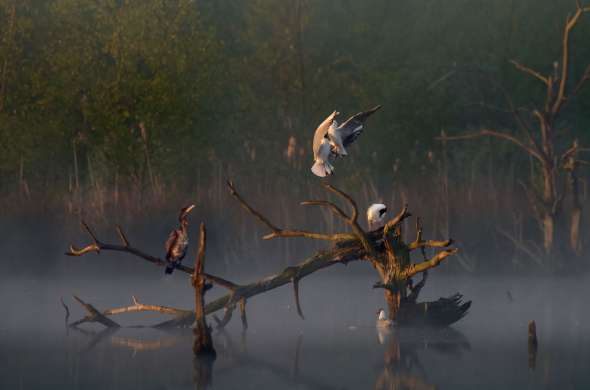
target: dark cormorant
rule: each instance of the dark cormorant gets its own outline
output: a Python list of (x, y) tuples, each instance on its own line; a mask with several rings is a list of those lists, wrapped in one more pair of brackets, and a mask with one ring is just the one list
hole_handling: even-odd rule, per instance
[(188, 243), (188, 214), (196, 205), (191, 205), (180, 209), (179, 219), (180, 225), (177, 229), (172, 230), (165, 244), (167, 266), (166, 264), (165, 274), (171, 274), (175, 268), (179, 266), (186, 254)]

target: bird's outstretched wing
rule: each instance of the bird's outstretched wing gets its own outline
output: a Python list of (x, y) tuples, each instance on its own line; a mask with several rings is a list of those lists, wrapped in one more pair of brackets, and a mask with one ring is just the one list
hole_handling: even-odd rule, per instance
[(358, 137), (362, 132), (364, 124), (367, 118), (381, 108), (379, 104), (378, 106), (366, 111), (358, 113), (352, 116), (339, 126), (337, 130), (342, 140), (343, 146), (346, 147), (353, 143)]
[(317, 128), (315, 131), (312, 145), (314, 157), (315, 158), (318, 156), (323, 139), (326, 137), (328, 130), (338, 112), (335, 111), (327, 117)]
[(178, 233), (176, 229), (175, 229), (170, 232), (170, 233), (168, 238), (165, 244), (166, 256), (166, 260), (170, 260), (173, 256), (173, 255), (172, 251), (175, 245), (178, 238)]

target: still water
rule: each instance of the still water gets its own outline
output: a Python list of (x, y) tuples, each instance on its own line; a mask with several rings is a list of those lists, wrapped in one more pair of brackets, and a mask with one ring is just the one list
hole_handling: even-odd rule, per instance
[[(248, 303), (249, 329), (244, 333), (236, 317), (224, 332), (215, 331), (213, 336), (218, 355), (213, 364), (193, 359), (191, 349), (192, 335), (190, 330), (163, 331), (143, 328), (124, 328), (111, 332), (97, 325), (85, 325), (78, 329), (66, 329), (59, 297), (63, 296), (71, 311), (71, 321), (85, 314), (69, 296), (76, 293), (101, 309), (130, 304), (131, 294), (148, 303), (190, 307), (190, 286), (180, 275), (172, 279), (134, 280), (28, 280), (4, 282), (0, 285), (2, 316), (0, 323), (0, 389), (11, 389), (339, 389), (590, 389), (590, 330), (587, 300), (589, 289), (587, 279), (508, 279), (450, 278), (431, 274), (423, 299), (432, 299), (459, 291), (474, 302), (467, 317), (450, 328), (438, 330), (404, 329), (380, 332), (374, 327), (374, 312), (383, 303), (379, 292), (371, 290), (372, 276), (337, 271), (304, 279), (301, 285), (301, 297), (305, 320), (298, 319), (293, 307), (291, 290), (287, 287), (253, 299)], [(536, 359), (531, 366), (527, 348), (527, 322), (533, 318), (538, 324), (539, 347)], [(165, 318), (159, 315), (123, 315), (115, 319), (123, 325), (152, 323)]]

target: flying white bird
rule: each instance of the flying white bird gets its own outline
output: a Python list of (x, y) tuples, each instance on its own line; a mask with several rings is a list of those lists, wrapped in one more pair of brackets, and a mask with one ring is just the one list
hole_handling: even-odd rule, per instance
[(333, 173), (334, 168), (330, 160), (336, 157), (348, 155), (346, 148), (355, 141), (362, 132), (364, 123), (369, 116), (378, 110), (382, 106), (377, 106), (369, 110), (356, 114), (348, 119), (339, 126), (335, 118), (340, 113), (335, 111), (326, 118), (317, 128), (314, 135), (313, 144), (314, 164), (311, 169), (314, 174), (320, 177), (324, 177)]
[(384, 225), (385, 215), (387, 211), (387, 207), (383, 204), (372, 204), (367, 210), (367, 220), (370, 231), (376, 230)]
[(358, 113), (348, 119), (340, 125), (334, 120), (328, 130), (328, 137), (332, 146), (332, 152), (338, 156), (344, 156), (348, 155), (346, 148), (356, 140), (363, 131), (364, 123), (368, 117), (381, 108), (379, 104), (378, 106), (366, 111)]
[(329, 139), (327, 137), (328, 130), (338, 112), (335, 111), (327, 117), (318, 127), (315, 132), (313, 140), (313, 144), (314, 164), (311, 169), (316, 176), (323, 177), (332, 174), (334, 169), (330, 162), (331, 146)]

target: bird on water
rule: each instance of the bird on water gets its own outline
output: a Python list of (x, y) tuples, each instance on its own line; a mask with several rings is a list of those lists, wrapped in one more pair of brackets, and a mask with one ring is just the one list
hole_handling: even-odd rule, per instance
[(388, 319), (386, 315), (384, 310), (381, 308), (377, 311), (377, 319), (376, 326), (379, 328), (384, 328), (391, 327), (395, 324), (392, 320)]
[(195, 205), (190, 205), (181, 209), (178, 217), (179, 223), (179, 227), (171, 231), (165, 244), (166, 254), (166, 260), (167, 264), (165, 270), (165, 274), (171, 274), (175, 268), (179, 266), (186, 255), (189, 240), (188, 239), (188, 214), (194, 209)]

